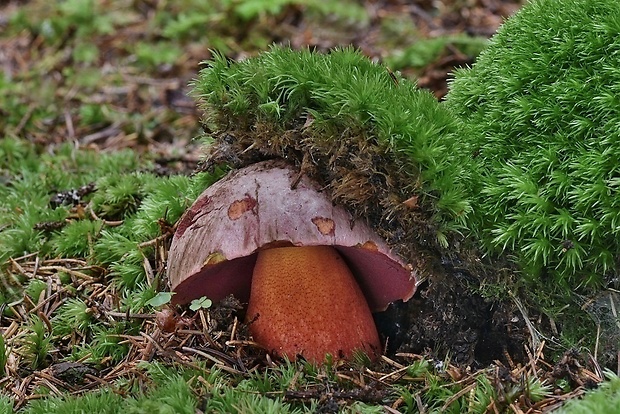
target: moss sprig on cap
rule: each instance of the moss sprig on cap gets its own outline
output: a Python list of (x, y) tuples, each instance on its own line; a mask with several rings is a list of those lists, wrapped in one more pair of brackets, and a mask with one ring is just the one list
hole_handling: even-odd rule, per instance
[(442, 108), (431, 94), (417, 89), (415, 84), (372, 62), (351, 48), (334, 50), (329, 55), (275, 47), (257, 57), (234, 63), (218, 54), (209, 62), (194, 84), (194, 91), (205, 113), (203, 120), (205, 129), (215, 142), (210, 148), (205, 168), (222, 163), (238, 167), (273, 158), (286, 158), (328, 189), (336, 202), (345, 206), (356, 216), (368, 218), (381, 236), (408, 256), (413, 244), (401, 245), (403, 240), (417, 240), (420, 244), (447, 243), (447, 232), (458, 228), (470, 207), (461, 186), (455, 183), (455, 176), (464, 174), (455, 157), (459, 124), (450, 113)]
[(598, 286), (618, 273), (620, 247), (620, 9), (614, 0), (592, 2), (585, 0), (541, 0), (530, 3), (503, 25), (472, 68), (457, 71), (447, 98), (447, 106), (472, 128), (465, 136), (477, 179), (473, 179), (474, 214), (470, 215), (469, 227), (478, 229), (478, 236), (490, 252), (512, 254), (533, 281), (547, 275), (564, 286)]

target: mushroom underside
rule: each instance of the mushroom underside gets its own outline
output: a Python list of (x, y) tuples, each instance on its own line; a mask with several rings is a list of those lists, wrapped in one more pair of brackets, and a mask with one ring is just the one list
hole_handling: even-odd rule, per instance
[[(385, 310), (389, 303), (399, 300), (408, 301), (415, 292), (415, 284), (411, 282), (410, 276), (402, 271), (402, 267), (381, 253), (361, 247), (345, 246), (334, 246), (344, 259), (365, 296), (371, 311), (376, 312)], [(173, 300), (175, 304), (187, 304), (193, 299), (205, 296), (216, 302), (231, 294), (244, 303), (248, 302), (250, 294), (253, 271), (257, 256), (257, 251), (251, 255), (221, 262), (206, 266), (191, 277), (187, 278), (175, 287)]]

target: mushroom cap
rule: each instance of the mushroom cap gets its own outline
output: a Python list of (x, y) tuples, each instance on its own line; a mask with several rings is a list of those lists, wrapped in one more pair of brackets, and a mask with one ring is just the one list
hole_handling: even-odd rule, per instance
[(231, 293), (245, 303), (249, 297), (252, 275), (257, 253), (261, 249), (280, 246), (303, 246), (326, 245), (335, 247), (346, 261), (362, 290), (372, 311), (385, 310), (390, 303), (397, 300), (408, 300), (415, 292), (415, 275), (412, 268), (391, 252), (389, 246), (361, 219), (356, 220), (342, 207), (334, 205), (329, 195), (321, 191), (319, 185), (283, 160), (271, 160), (254, 164), (232, 172), (206, 189), (186, 212), (180, 220), (170, 248), (168, 262), (168, 277), (174, 292), (173, 303), (184, 304), (204, 295), (217, 302)]

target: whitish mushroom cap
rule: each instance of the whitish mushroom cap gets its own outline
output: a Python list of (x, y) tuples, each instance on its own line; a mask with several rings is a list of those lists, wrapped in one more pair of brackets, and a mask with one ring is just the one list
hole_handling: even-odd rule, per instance
[(333, 205), (331, 198), (319, 189), (319, 185), (280, 159), (257, 163), (232, 172), (205, 190), (180, 220), (170, 248), (168, 263), (168, 276), (174, 293), (173, 302), (183, 304), (205, 295), (216, 302), (232, 293), (243, 302), (248, 300), (256, 254), (259, 249), (286, 245), (299, 246), (326, 245), (335, 247), (345, 259), (365, 295), (372, 311), (384, 310), (391, 302), (401, 299), (407, 301), (415, 293), (415, 276), (411, 267), (392, 254), (386, 243), (361, 220), (356, 220), (342, 207)]

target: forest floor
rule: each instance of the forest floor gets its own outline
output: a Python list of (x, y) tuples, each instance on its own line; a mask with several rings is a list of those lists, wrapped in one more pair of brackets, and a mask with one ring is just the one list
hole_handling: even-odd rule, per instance
[[(251, 344), (239, 319), (241, 305), (233, 300), (195, 311), (163, 309), (159, 306), (122, 306), (128, 299), (109, 285), (118, 270), (102, 265), (93, 251), (74, 257), (64, 257), (62, 244), (57, 242), (53, 255), (29, 246), (4, 250), (0, 267), (3, 284), (0, 324), (3, 341), (0, 356), (0, 399), (8, 395), (12, 409), (28, 412), (53, 412), (65, 397), (108, 387), (118, 396), (134, 398), (133, 412), (150, 412), (143, 397), (163, 382), (161, 373), (179, 376), (193, 393), (195, 412), (270, 412), (254, 400), (260, 395), (281, 405), (271, 409), (322, 412), (542, 412), (557, 407), (603, 380), (600, 366), (569, 350), (558, 361), (545, 362), (546, 342), (533, 334), (527, 319), (544, 316), (525, 314), (516, 301), (498, 308), (481, 296), (460, 298), (471, 277), (448, 262), (445, 267), (446, 284), (423, 285), (406, 312), (395, 308), (378, 326), (388, 331), (395, 321), (406, 326), (381, 362), (371, 368), (339, 364), (326, 370), (288, 364), (280, 368)], [(16, 193), (30, 164), (46, 159), (53, 173), (32, 167), (42, 183), (48, 175), (63, 174), (55, 155), (85, 151), (112, 157), (130, 150), (134, 169), (159, 177), (190, 176), (200, 160), (200, 112), (190, 94), (192, 82), (215, 49), (236, 61), (268, 49), (273, 43), (326, 52), (335, 47), (352, 45), (373, 60), (405, 75), (440, 99), (445, 95), (451, 71), (471, 64), (503, 20), (521, 7), (523, 1), (493, 0), (328, 2), (310, 1), (186, 1), (70, 0), (56, 3), (36, 0), (0, 3), (0, 141), (5, 161), (0, 159), (0, 184), (26, 204), (0, 204), (8, 219), (0, 218), (0, 247), (16, 246), (16, 225), (8, 215), (28, 210), (28, 194), (38, 185), (34, 179), (22, 193)], [(50, 192), (50, 205), (69, 204), (65, 221), (91, 219), (110, 227), (122, 224), (123, 216), (92, 208), (89, 180), (66, 180), (73, 185), (58, 186), (59, 178), (41, 191)], [(140, 260), (153, 298), (157, 280), (165, 266), (165, 252)], [(139, 248), (167, 249), (173, 224), (162, 220), (157, 237), (140, 243)], [(72, 307), (76, 320), (80, 310), (99, 331), (69, 323), (63, 310), (75, 299), (86, 305)], [(58, 234), (59, 220), (34, 219), (36, 235)], [(74, 332), (57, 333), (58, 320), (73, 327)], [(108, 171), (98, 160), (90, 160), (95, 171)], [(147, 196), (143, 194), (132, 201), (134, 212)], [(216, 380), (213, 372), (224, 372), (226, 380)], [(21, 156), (12, 161), (12, 145)], [(70, 287), (61, 281), (69, 274)], [(111, 194), (101, 206), (111, 205)], [(450, 312), (438, 310), (450, 304)]]

